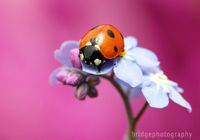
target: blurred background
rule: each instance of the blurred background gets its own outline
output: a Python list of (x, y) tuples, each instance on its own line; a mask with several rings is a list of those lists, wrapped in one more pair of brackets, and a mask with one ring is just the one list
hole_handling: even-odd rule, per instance
[[(161, 66), (170, 79), (178, 82), (185, 91), (184, 98), (190, 102), (193, 108), (193, 112), (188, 114), (187, 110), (171, 102), (168, 107), (162, 110), (149, 108), (140, 121), (137, 127), (138, 131), (153, 132), (157, 131), (182, 132), (191, 132), (193, 140), (199, 139), (200, 113), (200, 78), (199, 74), (200, 70), (200, 0), (183, 0), (179, 1), (169, 0), (103, 0), (99, 1), (91, 0), (7, 0), (1, 0), (0, 3), (0, 140), (95, 140), (122, 140), (127, 130), (127, 118), (125, 110), (119, 95), (109, 82), (103, 81), (98, 87), (99, 93), (99, 97), (95, 99), (87, 99), (84, 101), (78, 101), (74, 96), (74, 88), (59, 85), (55, 86), (50, 86), (48, 82), (48, 76), (59, 64), (54, 59), (53, 54), (54, 50), (58, 48), (63, 41), (73, 39), (78, 41), (87, 30), (96, 25), (106, 23), (112, 24), (118, 28), (125, 36), (132, 35), (138, 39), (140, 46), (153, 50), (158, 56), (161, 62)], [(143, 96), (137, 99), (132, 99), (132, 104), (135, 114), (144, 102)], [(162, 138), (166, 140), (170, 138)]]

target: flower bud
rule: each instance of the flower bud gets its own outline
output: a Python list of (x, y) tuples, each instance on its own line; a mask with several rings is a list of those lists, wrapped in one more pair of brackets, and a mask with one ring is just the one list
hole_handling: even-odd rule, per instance
[(67, 79), (66, 77), (66, 84), (74, 86), (77, 86), (82, 80), (83, 76), (79, 73), (70, 73), (68, 77)]
[(88, 75), (86, 79), (86, 82), (91, 86), (95, 86), (99, 84), (100, 82), (100, 78), (97, 76), (92, 75)]
[(73, 49), (70, 51), (70, 60), (73, 67), (77, 68), (81, 68), (81, 62), (79, 56), (79, 49), (77, 48)]
[(56, 77), (58, 81), (59, 81), (65, 85), (68, 85), (75, 86), (79, 85), (81, 81), (82, 81), (84, 76), (79, 72), (75, 71), (72, 69), (64, 69), (57, 73)]
[(80, 100), (84, 100), (86, 97), (89, 91), (89, 85), (87, 84), (82, 84), (79, 86), (78, 87), (75, 93), (75, 97), (79, 99)]
[(66, 78), (68, 74), (68, 70), (65, 69), (64, 71), (64, 69), (60, 71), (56, 74), (56, 79), (60, 82), (64, 84), (66, 84), (65, 81)]
[(95, 87), (90, 87), (89, 89), (88, 96), (93, 98), (98, 96), (98, 93)]

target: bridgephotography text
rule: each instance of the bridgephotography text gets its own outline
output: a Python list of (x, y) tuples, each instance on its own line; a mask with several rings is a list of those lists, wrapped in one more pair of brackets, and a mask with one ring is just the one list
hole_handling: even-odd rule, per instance
[(180, 138), (185, 140), (187, 139), (191, 139), (192, 137), (192, 132), (186, 131), (176, 131), (178, 132), (173, 131), (169, 132), (171, 131), (154, 131), (150, 132), (144, 131), (139, 131), (137, 132), (132, 132), (132, 136), (135, 137), (147, 139), (152, 138), (152, 139), (155, 138), (166, 138), (173, 139)]

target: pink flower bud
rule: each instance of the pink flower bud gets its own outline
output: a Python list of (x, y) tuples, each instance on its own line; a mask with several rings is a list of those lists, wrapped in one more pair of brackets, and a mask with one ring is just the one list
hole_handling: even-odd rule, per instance
[(80, 73), (76, 71), (69, 69), (65, 69), (61, 70), (61, 71), (57, 73), (56, 78), (57, 80), (66, 85), (77, 86), (83, 79), (83, 75)]
[(83, 77), (80, 73), (70, 73), (66, 79), (66, 84), (74, 86), (77, 86), (81, 81)]
[(65, 80), (68, 74), (68, 71), (66, 70), (63, 70), (59, 71), (56, 75), (56, 79), (62, 83), (64, 84), (65, 82)]
[(70, 51), (70, 60), (73, 67), (77, 68), (81, 68), (81, 63), (79, 55), (79, 49), (77, 48), (73, 49)]

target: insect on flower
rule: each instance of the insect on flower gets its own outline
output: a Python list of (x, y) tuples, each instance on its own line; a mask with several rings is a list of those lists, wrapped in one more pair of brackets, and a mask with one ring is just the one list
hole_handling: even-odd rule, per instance
[(100, 72), (104, 65), (104, 64), (108, 62), (109, 61), (113, 61), (113, 60), (121, 55), (124, 49), (124, 42), (122, 34), (120, 33), (118, 29), (111, 25), (100, 25), (93, 28), (84, 35), (80, 42), (80, 59), (81, 59), (83, 63), (96, 67)]
[[(126, 83), (132, 87), (136, 87), (138, 85), (142, 82), (142, 77), (146, 70), (152, 70), (159, 65), (159, 63), (154, 53), (147, 49), (137, 47), (137, 40), (133, 37), (123, 37), (119, 30), (112, 25), (104, 24), (105, 25), (100, 25), (93, 28), (86, 33), (80, 41), (81, 42), (75, 41), (66, 41), (62, 44), (60, 48), (55, 51), (54, 55), (56, 60), (62, 64), (69, 69), (72, 69), (80, 72), (84, 74), (99, 75), (103, 75), (108, 73), (113, 70), (116, 78)], [(51, 83), (54, 83), (60, 81), (60, 79), (56, 79), (60, 76), (55, 76), (64, 68), (59, 68), (51, 74), (50, 79)], [(75, 78), (73, 76), (70, 80)], [(70, 78), (70, 76), (67, 77)]]
[(134, 94), (142, 92), (151, 107), (160, 108), (166, 107), (168, 104), (168, 98), (172, 99), (175, 102), (186, 108), (190, 111), (192, 110), (190, 104), (185, 100), (181, 97), (180, 92), (178, 87), (176, 83), (170, 80), (166, 80), (166, 76), (159, 74), (161, 70), (160, 63), (156, 54), (149, 50), (138, 46), (137, 41), (134, 37), (129, 36), (124, 38), (118, 29), (111, 25), (107, 24), (96, 26), (90, 30), (84, 35), (80, 41), (66, 41), (61, 45), (60, 49), (57, 49), (54, 54), (56, 60), (62, 64), (62, 66), (53, 71), (50, 77), (50, 83), (61, 83), (64, 85), (70, 85), (76, 87), (76, 91), (75, 95), (78, 99), (83, 100), (87, 96), (91, 97), (95, 97), (99, 94), (97, 94), (96, 86), (99, 84), (100, 80), (98, 75), (105, 75), (112, 71), (115, 79), (121, 86), (126, 92), (128, 96), (132, 93)]
[[(168, 79), (160, 67), (160, 62), (156, 54), (149, 49), (138, 47), (137, 39), (131, 36), (123, 37), (119, 30), (110, 24), (105, 24), (96, 26), (88, 31), (79, 41), (66, 41), (62, 43), (61, 47), (54, 52), (55, 59), (63, 65), (55, 70), (50, 74), (49, 80), (51, 84), (60, 83), (64, 85), (69, 85), (75, 87), (76, 90), (74, 94), (77, 99), (82, 100), (86, 99), (86, 97), (94, 98), (98, 96), (98, 91), (96, 87), (100, 82), (100, 77), (110, 81), (120, 94), (125, 104), (129, 120), (129, 129), (128, 138), (129, 140), (133, 139), (131, 133), (136, 131), (131, 129), (135, 127), (137, 122), (148, 106), (156, 108), (165, 108), (169, 103), (169, 99), (170, 99), (181, 106), (188, 109), (189, 113), (192, 111), (192, 107), (182, 96), (183, 89), (179, 87), (177, 83)], [(142, 95), (144, 95), (146, 102), (140, 111), (137, 116), (133, 116), (129, 101), (130, 97)]]

